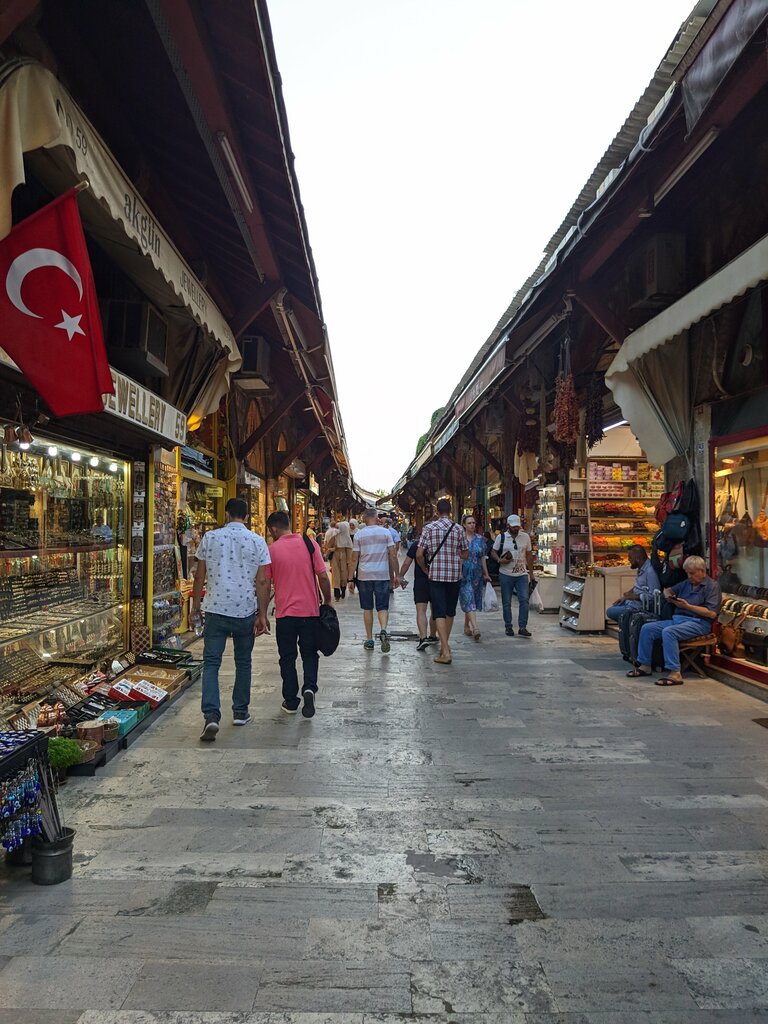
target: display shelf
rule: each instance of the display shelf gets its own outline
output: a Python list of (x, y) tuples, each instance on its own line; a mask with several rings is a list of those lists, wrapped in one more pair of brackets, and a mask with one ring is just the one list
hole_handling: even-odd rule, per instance
[(628, 565), (628, 549), (635, 544), (650, 548), (657, 529), (654, 522), (656, 503), (663, 490), (663, 471), (650, 466), (641, 454), (623, 455), (614, 457), (592, 458), (588, 461), (585, 485), (587, 489), (591, 559), (603, 567)]
[(559, 623), (562, 628), (567, 628), (577, 632), (603, 632), (605, 624), (605, 591), (603, 576), (592, 576), (582, 577), (570, 572), (566, 574), (566, 581), (561, 602)]

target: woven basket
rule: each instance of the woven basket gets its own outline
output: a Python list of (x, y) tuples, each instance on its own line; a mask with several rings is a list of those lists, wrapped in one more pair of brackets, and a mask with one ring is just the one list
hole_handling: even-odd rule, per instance
[(76, 740), (81, 749), (81, 756), (78, 763), (84, 763), (93, 759), (101, 749), (101, 745), (94, 741), (86, 740)]

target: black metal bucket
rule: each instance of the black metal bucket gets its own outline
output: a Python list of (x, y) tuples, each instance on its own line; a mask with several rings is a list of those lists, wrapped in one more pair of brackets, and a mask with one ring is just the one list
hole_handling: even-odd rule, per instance
[(73, 846), (75, 830), (71, 828), (64, 828), (62, 837), (51, 842), (35, 839), (32, 844), (32, 869), (31, 878), (34, 883), (41, 885), (52, 885), (61, 883), (71, 878), (73, 870)]

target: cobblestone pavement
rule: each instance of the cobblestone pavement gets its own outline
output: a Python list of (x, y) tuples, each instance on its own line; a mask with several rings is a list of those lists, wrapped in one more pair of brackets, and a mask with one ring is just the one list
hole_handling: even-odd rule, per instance
[[(92, 779), (71, 780), (61, 794), (68, 821), (78, 829), (75, 878), (58, 887), (38, 888), (10, 871), (0, 875), (0, 1024), (589, 1024), (738, 1024), (768, 1020), (768, 732), (752, 721), (768, 714), (766, 705), (712, 681), (690, 679), (681, 688), (659, 689), (649, 680), (628, 681), (612, 641), (564, 633), (551, 618), (534, 616), (532, 640), (505, 638), (497, 615), (481, 616), (482, 642), (456, 636), (452, 667), (438, 666), (411, 641), (394, 640), (389, 656), (362, 650), (358, 602), (349, 599), (339, 607), (345, 637), (338, 656), (322, 662), (320, 707), (314, 721), (281, 714), (274, 640), (256, 642), (254, 723), (235, 730), (226, 716), (216, 744), (200, 745), (199, 688), (189, 691), (135, 746)], [(412, 597), (398, 594), (393, 629), (412, 629)]]

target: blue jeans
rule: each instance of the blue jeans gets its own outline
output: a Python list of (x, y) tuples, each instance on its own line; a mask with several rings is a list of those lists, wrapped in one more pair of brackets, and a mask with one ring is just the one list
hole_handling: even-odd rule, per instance
[(219, 684), (219, 671), (228, 636), (233, 638), (236, 671), (232, 699), (233, 714), (247, 714), (250, 701), (251, 687), (251, 656), (254, 643), (254, 629), (255, 614), (244, 617), (233, 617), (207, 612), (205, 616), (201, 708), (205, 718), (221, 719), (221, 710)]
[(511, 600), (513, 593), (516, 593), (519, 604), (518, 623), (519, 629), (526, 629), (528, 621), (529, 599), (529, 575), (511, 576), (500, 572), (499, 577), (501, 592), (503, 616), (505, 627), (512, 628)]
[(651, 665), (653, 643), (658, 637), (662, 639), (665, 670), (678, 673), (680, 666), (679, 641), (706, 635), (712, 631), (713, 621), (681, 615), (673, 615), (672, 620), (660, 620), (647, 623), (641, 628), (638, 646), (638, 662), (643, 665)]
[(282, 696), (289, 708), (296, 709), (299, 705), (299, 685), (296, 667), (297, 655), (297, 644), (301, 654), (303, 669), (303, 684), (300, 691), (310, 690), (316, 693), (318, 688), (319, 657), (317, 643), (318, 617), (285, 616), (276, 619), (276, 634), (282, 683)]
[(642, 607), (641, 603), (637, 601), (626, 601), (610, 606), (606, 611), (606, 617), (616, 622), (620, 622), (623, 615), (628, 612), (633, 611), (640, 611)]

